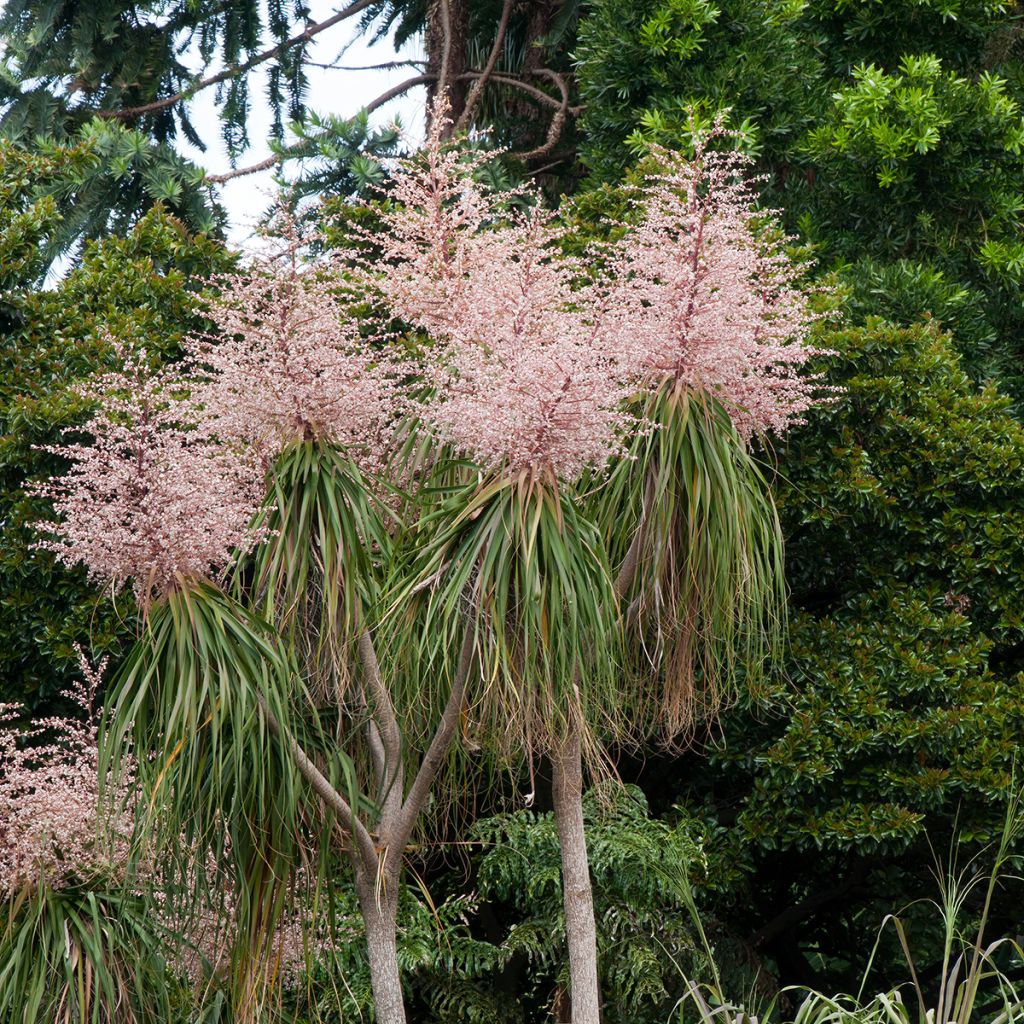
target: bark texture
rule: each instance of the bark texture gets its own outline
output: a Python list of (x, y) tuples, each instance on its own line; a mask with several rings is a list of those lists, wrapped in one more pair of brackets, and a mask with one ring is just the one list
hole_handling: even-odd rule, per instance
[(469, 5), (466, 0), (432, 0), (428, 8), (425, 42), (427, 61), (426, 74), (436, 76), (428, 89), (428, 111), (432, 108), (434, 99), (438, 92), (447, 90), (450, 106), (449, 117), (453, 124), (460, 119), (465, 108), (469, 82), (461, 77), (468, 69)]
[(360, 868), (356, 870), (356, 889), (366, 933), (376, 1024), (406, 1024), (406, 1015), (397, 955), (397, 921), (398, 877), (391, 878), (391, 872), (385, 872), (378, 893), (375, 878)]
[(596, 926), (582, 807), (583, 782), (581, 748), (578, 732), (572, 731), (561, 748), (552, 755), (553, 782), (552, 787), (554, 812), (561, 848), (564, 910), (569, 959), (571, 1024), (599, 1024), (601, 999), (599, 983)]

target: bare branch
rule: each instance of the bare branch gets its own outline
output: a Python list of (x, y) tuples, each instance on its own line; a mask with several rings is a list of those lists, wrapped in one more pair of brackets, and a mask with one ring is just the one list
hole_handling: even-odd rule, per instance
[(465, 106), (454, 127), (456, 132), (462, 130), (468, 126), (484, 89), (495, 67), (503, 46), (510, 16), (513, 5), (513, 0), (504, 0), (502, 11), (494, 42), (487, 61), (478, 78), (474, 81), (467, 98)]
[(545, 142), (535, 149), (518, 155), (524, 160), (536, 159), (549, 153), (553, 150), (561, 135), (569, 108), (569, 89), (564, 77), (549, 69), (543, 68), (533, 73), (549, 77), (557, 85), (561, 93), (561, 104), (553, 116), (549, 128)]
[[(562, 90), (562, 101), (558, 100), (536, 87), (515, 77), (492, 73), (489, 77), (490, 81), (523, 91), (539, 102), (554, 108), (555, 112), (546, 142), (541, 146), (531, 151), (516, 155), (523, 159), (534, 159), (547, 154), (555, 145), (564, 126), (566, 114), (578, 115), (583, 108), (568, 106), (568, 87), (560, 75), (547, 69), (541, 69), (534, 73), (550, 76)], [(222, 184), (233, 179), (267, 170), (289, 159), (293, 154), (286, 152), (273, 155), (249, 166), (205, 177), (208, 184)], [(366, 113), (372, 113), (387, 103), (413, 88), (436, 81), (438, 76), (430, 73), (424, 73), (412, 77), (388, 89), (365, 106)], [(485, 72), (465, 72), (455, 77), (460, 80), (479, 82), (484, 80)]]
[(212, 184), (222, 184), (233, 179), (267, 170), (279, 164), (286, 158), (287, 154), (278, 153), (247, 167), (235, 169), (219, 174), (206, 176), (206, 182)]
[(196, 93), (247, 72), (257, 66), (273, 59), (285, 51), (310, 40), (321, 33), (358, 13), (372, 4), (376, 0), (357, 0), (322, 22), (309, 24), (303, 31), (254, 56), (241, 64), (231, 66), (216, 74), (201, 80), (190, 88), (156, 101), (139, 106), (98, 112), (97, 116), (111, 119), (126, 120), (168, 108), (185, 99), (193, 97)]
[(402, 757), (402, 742), (401, 733), (391, 696), (384, 684), (372, 639), (368, 630), (364, 629), (359, 633), (357, 644), (363, 667), (364, 684), (368, 693), (371, 714), (380, 738), (384, 760), (383, 770), (378, 773), (379, 797), (381, 804), (393, 805), (401, 800), (401, 786), (404, 773)]
[(391, 70), (404, 67), (411, 67), (422, 68), (426, 66), (426, 62), (421, 60), (410, 60), (393, 61), (370, 65), (349, 66), (336, 63), (323, 63), (311, 61), (307, 62), (307, 66), (328, 70), (355, 71), (384, 70)]
[(356, 843), (360, 856), (369, 870), (374, 871), (378, 862), (376, 847), (370, 834), (348, 803), (316, 766), (287, 728), (280, 723), (270, 709), (262, 695), (258, 695), (257, 699), (271, 733), (285, 744), (300, 773), (307, 781), (321, 800), (350, 831)]
[(413, 88), (419, 85), (428, 83), (435, 80), (436, 75), (425, 73), (413, 77), (386, 91), (364, 107), (367, 112), (371, 113), (391, 100)]
[(385, 751), (389, 757), (397, 758), (400, 754), (401, 748), (400, 732), (391, 696), (384, 685), (376, 653), (369, 630), (363, 629), (358, 636), (357, 643), (372, 706), (372, 711), (378, 722)]
[[(526, 93), (539, 102), (557, 109), (561, 109), (562, 102), (539, 88), (513, 76), (501, 74), (493, 74), (491, 77), (492, 81), (518, 89)], [(568, 112), (576, 116), (582, 111), (583, 107), (569, 107)], [(480, 73), (470, 72), (464, 77), (474, 77)], [(546, 69), (540, 69), (537, 73), (543, 73)]]

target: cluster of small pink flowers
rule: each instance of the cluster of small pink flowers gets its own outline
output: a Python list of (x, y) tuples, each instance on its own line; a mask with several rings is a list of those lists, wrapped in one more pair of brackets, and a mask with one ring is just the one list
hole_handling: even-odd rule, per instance
[(444, 120), (436, 115), (423, 157), (407, 162), (391, 196), (398, 203), (384, 214), (385, 229), (379, 241), (384, 257), (383, 273), (369, 274), (395, 315), (433, 336), (422, 360), (431, 395), (419, 413), (444, 441), (488, 470), (573, 480), (588, 466), (605, 462), (617, 446), (632, 367), (618, 358), (611, 333), (599, 330), (602, 307), (573, 289), (581, 267), (559, 253), (560, 230), (538, 204), (522, 213), (522, 200), (539, 198), (522, 190), (490, 193), (473, 177), (480, 160), (464, 161), (443, 146), (439, 127)]
[(470, 302), (481, 255), (476, 241), (483, 226), (495, 226), (508, 212), (508, 203), (523, 197), (520, 191), (489, 191), (476, 180), (477, 171), (494, 157), (494, 153), (474, 152), (445, 144), (445, 130), (449, 126), (447, 97), (440, 96), (435, 102), (425, 146), (420, 153), (403, 162), (386, 195), (388, 202), (382, 216), (384, 231), (357, 231), (370, 250), (380, 252), (383, 266), (363, 266), (362, 281), (374, 290), (382, 286), (380, 271), (385, 270), (384, 295), (400, 316), (431, 334), (443, 336), (452, 322), (454, 311)]
[(294, 218), (280, 210), (260, 252), (254, 253), (246, 270), (217, 279), (221, 297), (206, 311), (215, 328), (211, 336), (192, 339), (190, 347), (197, 380), (196, 399), (203, 407), (208, 429), (221, 439), (241, 441), (256, 448), (267, 465), (290, 441), (318, 439), (348, 449), (359, 462), (380, 461), (392, 421), (395, 392), (388, 361), (360, 337), (359, 326), (338, 290), (337, 274), (329, 263), (305, 258), (312, 238), (304, 237)]
[(619, 334), (624, 346), (632, 346), (638, 367), (655, 388), (669, 381), (680, 387), (711, 393), (723, 402), (743, 436), (787, 430), (818, 400), (816, 380), (800, 371), (816, 350), (804, 343), (811, 325), (818, 319), (802, 281), (804, 270), (785, 250), (791, 240), (782, 234), (774, 211), (757, 211), (755, 184), (749, 177), (750, 160), (738, 153), (712, 150), (711, 142), (727, 133), (718, 126), (696, 137), (693, 160), (663, 150), (653, 153), (662, 169), (648, 177), (635, 200), (640, 219), (609, 252), (614, 312), (608, 326)]
[[(106, 886), (151, 887), (159, 880), (153, 857), (131, 860), (137, 779), (132, 758), (126, 758), (118, 778), (101, 792), (95, 699), (106, 662), (93, 669), (79, 650), (79, 663), (84, 681), (73, 684), (63, 693), (79, 717), (57, 716), (35, 720), (26, 730), (17, 728), (22, 709), (13, 705), (0, 705), (0, 900), (42, 886), (52, 891), (101, 881)], [(177, 913), (158, 887), (152, 893), (155, 911), (172, 934), (181, 933), (186, 941), (169, 951), (175, 970), (199, 987), (206, 981), (208, 964), (215, 974), (226, 966), (235, 937), (236, 900), (228, 888), (223, 901), (209, 896), (185, 915)], [(307, 957), (321, 949), (326, 939), (313, 930), (298, 905), (283, 916), (268, 945), (276, 974), (285, 985), (295, 984), (305, 968)]]
[(143, 603), (172, 589), (181, 580), (206, 576), (229, 561), (235, 549), (246, 550), (259, 539), (249, 524), (262, 496), (262, 478), (254, 464), (235, 447), (218, 443), (199, 427), (194, 402), (181, 390), (186, 386), (167, 370), (150, 372), (145, 351), (114, 346), (124, 365), (79, 387), (80, 395), (100, 403), (96, 414), (80, 429), (90, 440), (47, 449), (70, 460), (68, 473), (42, 483), (36, 490), (52, 500), (59, 520), (37, 525), (47, 537), (39, 543), (67, 564), (84, 563), (93, 579), (119, 590), (131, 579), (137, 596)]
[(101, 799), (98, 772), (97, 732), (92, 705), (104, 665), (93, 671), (79, 653), (85, 682), (72, 686), (63, 694), (82, 712), (83, 718), (54, 717), (38, 720), (26, 731), (15, 728), (20, 708), (0, 705), (0, 898), (43, 884), (53, 890), (88, 881), (101, 875), (116, 882), (122, 881), (128, 862), (133, 823), (127, 799), (133, 788), (133, 774), (130, 762), (117, 786), (111, 786)]

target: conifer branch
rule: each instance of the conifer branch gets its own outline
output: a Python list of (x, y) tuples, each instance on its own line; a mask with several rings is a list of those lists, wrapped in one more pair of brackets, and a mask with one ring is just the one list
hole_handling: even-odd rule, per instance
[[(491, 73), (487, 80), (523, 91), (539, 102), (554, 108), (556, 112), (545, 144), (532, 151), (519, 155), (521, 159), (533, 159), (547, 154), (555, 145), (563, 127), (566, 114), (579, 115), (583, 108), (578, 106), (568, 106), (568, 89), (562, 77), (546, 69), (541, 69), (534, 74), (549, 73), (562, 89), (562, 101), (557, 100), (542, 90), (518, 78), (511, 76)], [(207, 175), (206, 182), (210, 184), (223, 184), (237, 178), (261, 172), (277, 166), (294, 155), (290, 151), (274, 154), (251, 165), (212, 175)], [(438, 80), (436, 75), (426, 72), (410, 78), (390, 88), (368, 103), (363, 109), (368, 113), (372, 113), (392, 100), (414, 88)], [(459, 80), (484, 81), (485, 71), (470, 71), (457, 76)]]
[(243, 74), (293, 48), (306, 42), (370, 6), (376, 0), (356, 0), (352, 4), (321, 22), (308, 25), (303, 31), (265, 50), (240, 64), (229, 67), (198, 82), (190, 88), (150, 103), (116, 110), (97, 111), (97, 116), (110, 119), (128, 120), (168, 108), (185, 99), (190, 99), (199, 92)]

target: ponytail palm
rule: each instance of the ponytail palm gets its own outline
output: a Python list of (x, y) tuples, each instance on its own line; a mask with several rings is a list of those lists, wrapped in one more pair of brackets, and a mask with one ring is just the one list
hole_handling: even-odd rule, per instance
[(365, 268), (364, 278), (396, 316), (430, 333), (432, 341), (421, 355), (428, 388), (418, 412), (426, 430), (471, 465), (471, 483), (451, 492), (426, 522), (415, 592), (428, 591), (422, 662), (427, 665), (467, 614), (477, 629), (477, 655), (484, 673), (479, 692), (471, 695), (469, 728), (477, 742), (504, 761), (549, 756), (554, 776), (555, 811), (560, 833), (574, 1024), (597, 1024), (600, 1012), (595, 927), (582, 814), (583, 758), (599, 765), (603, 740), (621, 721), (619, 624), (608, 565), (599, 533), (580, 509), (572, 488), (588, 466), (603, 464), (620, 445), (620, 431), (629, 424), (621, 408), (630, 391), (632, 363), (616, 350), (617, 336), (603, 329), (604, 297), (575, 288), (582, 268), (559, 254), (562, 232), (539, 204), (520, 213), (522, 194), (490, 194), (472, 177), (476, 164), (445, 148), (443, 111), (436, 111), (421, 163), (409, 161), (393, 192), (399, 204), (383, 214), (386, 230), (379, 243), (388, 269)]
[(261, 533), (250, 524), (259, 500), (260, 474), (240, 450), (218, 443), (201, 425), (201, 411), (170, 370), (150, 371), (145, 352), (117, 342), (112, 349), (122, 365), (87, 384), (82, 392), (99, 404), (84, 430), (91, 443), (76, 442), (58, 450), (72, 462), (67, 474), (41, 488), (53, 499), (61, 521), (42, 527), (54, 539), (46, 541), (66, 562), (84, 562), (92, 577), (118, 589), (131, 580), (142, 611), (142, 633), (114, 684), (100, 740), (99, 778), (115, 775), (134, 751), (145, 798), (137, 803), (157, 830), (164, 851), (184, 848), (197, 856), (192, 878), (202, 876), (206, 850), (230, 851), (241, 933), (237, 949), (239, 1009), (253, 1013), (259, 985), (251, 954), (272, 929), (299, 811), (294, 769), (276, 753), (260, 714), (260, 704), (281, 708), (293, 679), (271, 633), (207, 580), (214, 568), (257, 543)]
[(635, 434), (627, 451), (589, 496), (593, 512), (601, 523), (612, 564), (619, 566), (617, 585), (632, 638), (633, 661), (630, 670), (637, 683), (628, 702), (639, 717), (634, 724), (638, 733), (660, 732), (669, 742), (689, 732), (700, 715), (710, 715), (734, 693), (741, 674), (747, 680), (770, 657), (782, 628), (785, 604), (781, 530), (766, 479), (719, 400), (667, 383), (646, 398), (643, 416), (652, 429)]
[[(473, 706), (482, 733), (505, 758), (518, 745), (522, 757), (549, 754), (562, 854), (573, 1024), (597, 1024), (600, 1014), (595, 927), (582, 818), (582, 758), (604, 739), (657, 729), (675, 736), (695, 714), (698, 680), (707, 696), (730, 686), (740, 667), (757, 666), (778, 628), (781, 578), (776, 515), (745, 442), (756, 432), (783, 429), (811, 405), (813, 386), (796, 372), (810, 354), (802, 339), (813, 316), (772, 215), (757, 213), (742, 155), (713, 153), (709, 143), (722, 129), (694, 134), (695, 159), (656, 153), (657, 170), (637, 190), (633, 223), (589, 265), (563, 255), (564, 234), (539, 205), (521, 214), (523, 192), (489, 194), (472, 175), (478, 164), (443, 146), (443, 108), (436, 112), (421, 161), (410, 161), (395, 186), (379, 244), (388, 271), (367, 268), (364, 276), (397, 316), (432, 335), (423, 366), (431, 394), (420, 414), (430, 430), (477, 466), (482, 484), (453, 495), (438, 515), (438, 529), (429, 543), (420, 585), (431, 588), (431, 631), (440, 634), (471, 592), (485, 674), (484, 690)], [(620, 674), (619, 600), (628, 596), (625, 618), (639, 626), (646, 663)], [(591, 479), (588, 505), (603, 531), (595, 531), (568, 492), (584, 473)], [(631, 411), (628, 397), (648, 395)]]
[(390, 554), (391, 542), (381, 500), (372, 494), (362, 471), (344, 451), (330, 444), (313, 441), (298, 441), (284, 449), (277, 459), (270, 475), (270, 493), (260, 522), (266, 527), (266, 539), (236, 577), (258, 611), (290, 640), (307, 676), (316, 682), (319, 693), (327, 694), (333, 684), (344, 690), (350, 666), (350, 646), (358, 633), (364, 608), (372, 605)]
[(505, 764), (552, 752), (574, 731), (580, 734), (596, 768), (601, 758), (599, 736), (611, 732), (620, 714), (620, 632), (611, 576), (598, 530), (585, 516), (570, 486), (528, 473), (512, 475), (496, 473), (453, 487), (417, 526), (422, 535), (407, 593), (426, 587), (423, 613), (411, 638), (421, 678), (427, 679), (464, 621), (473, 621), (476, 639), (475, 654), (482, 681), (468, 699), (466, 730), (474, 745), (487, 747)]
[(300, 855), (296, 843), (303, 830), (304, 798), (297, 771), (268, 729), (267, 712), (286, 718), (297, 676), (271, 631), (209, 582), (195, 582), (169, 592), (152, 606), (140, 638), (115, 679), (108, 703), (101, 767), (109, 763), (116, 773), (126, 750), (151, 750), (153, 757), (139, 759), (146, 829), (156, 839), (157, 849), (187, 860), (176, 868), (192, 886), (195, 899), (228, 890), (233, 894), (236, 941), (227, 943), (233, 963), (232, 982), (240, 1015), (257, 1014), (264, 977), (261, 964), (282, 910), (287, 882)]
[[(584, 764), (600, 771), (612, 741), (660, 731), (674, 738), (769, 653), (782, 616), (779, 532), (772, 503), (747, 445), (755, 435), (787, 428), (813, 401), (813, 385), (799, 375), (810, 308), (771, 215), (757, 212), (739, 155), (715, 155), (697, 133), (695, 160), (659, 153), (661, 168), (638, 191), (634, 222), (592, 265), (563, 256), (564, 233), (529, 190), (489, 193), (473, 174), (483, 160), (445, 147), (439, 112), (422, 157), (406, 162), (377, 221), (372, 264), (350, 252), (342, 269), (303, 258), (306, 241), (286, 217), (283, 242), (222, 283), (222, 299), (208, 311), (217, 332), (190, 344), (191, 374), (182, 389), (137, 389), (150, 404), (132, 419), (131, 382), (121, 381), (95, 448), (71, 451), (80, 467), (53, 490), (63, 517), (52, 545), (114, 586), (131, 577), (149, 615), (146, 629), (114, 692), (109, 737), (157, 750), (146, 772), (152, 807), (191, 839), (206, 841), (226, 822), (251, 924), (245, 948), (257, 950), (306, 826), (316, 820), (321, 853), (327, 837), (342, 835), (367, 930), (377, 1021), (403, 1024), (405, 1017), (396, 947), (397, 900), (404, 858), (444, 763), (460, 735), (504, 764), (548, 758), (560, 841), (574, 1024), (599, 1024), (600, 1006), (596, 935), (582, 813)], [(346, 302), (355, 283), (385, 313), (415, 330), (399, 363), (390, 323), (369, 343)], [(232, 548), (240, 555), (228, 597), (206, 579)], [(405, 466), (394, 455), (397, 437), (422, 457)], [(271, 493), (252, 525), (255, 497), (266, 481)], [(111, 524), (110, 539), (89, 532), (98, 515)], [(186, 403), (190, 422), (180, 429), (170, 408)], [(240, 1008), (257, 1008), (247, 979)]]
[[(455, 736), (473, 663), (473, 630), (466, 624), (432, 664), (430, 680), (393, 656), (406, 637), (396, 623), (410, 620), (405, 606), (395, 617), (382, 614), (401, 587), (403, 526), (386, 516), (379, 496), (349, 457), (326, 441), (298, 443), (280, 454), (273, 473), (273, 505), (267, 516), (272, 539), (257, 552), (251, 568), (253, 598), (303, 658), (306, 675), (312, 682), (305, 714), (307, 740), (301, 745), (287, 719), (268, 708), (266, 717), (281, 747), (302, 775), (332, 836), (334, 820), (350, 835), (344, 849), (351, 865), (366, 931), (377, 1019), (388, 1024), (406, 1020), (396, 944), (398, 900), (406, 851)], [(328, 770), (331, 764), (347, 763), (353, 758), (347, 788)], [(431, 687), (443, 694), (434, 708), (424, 698)]]

